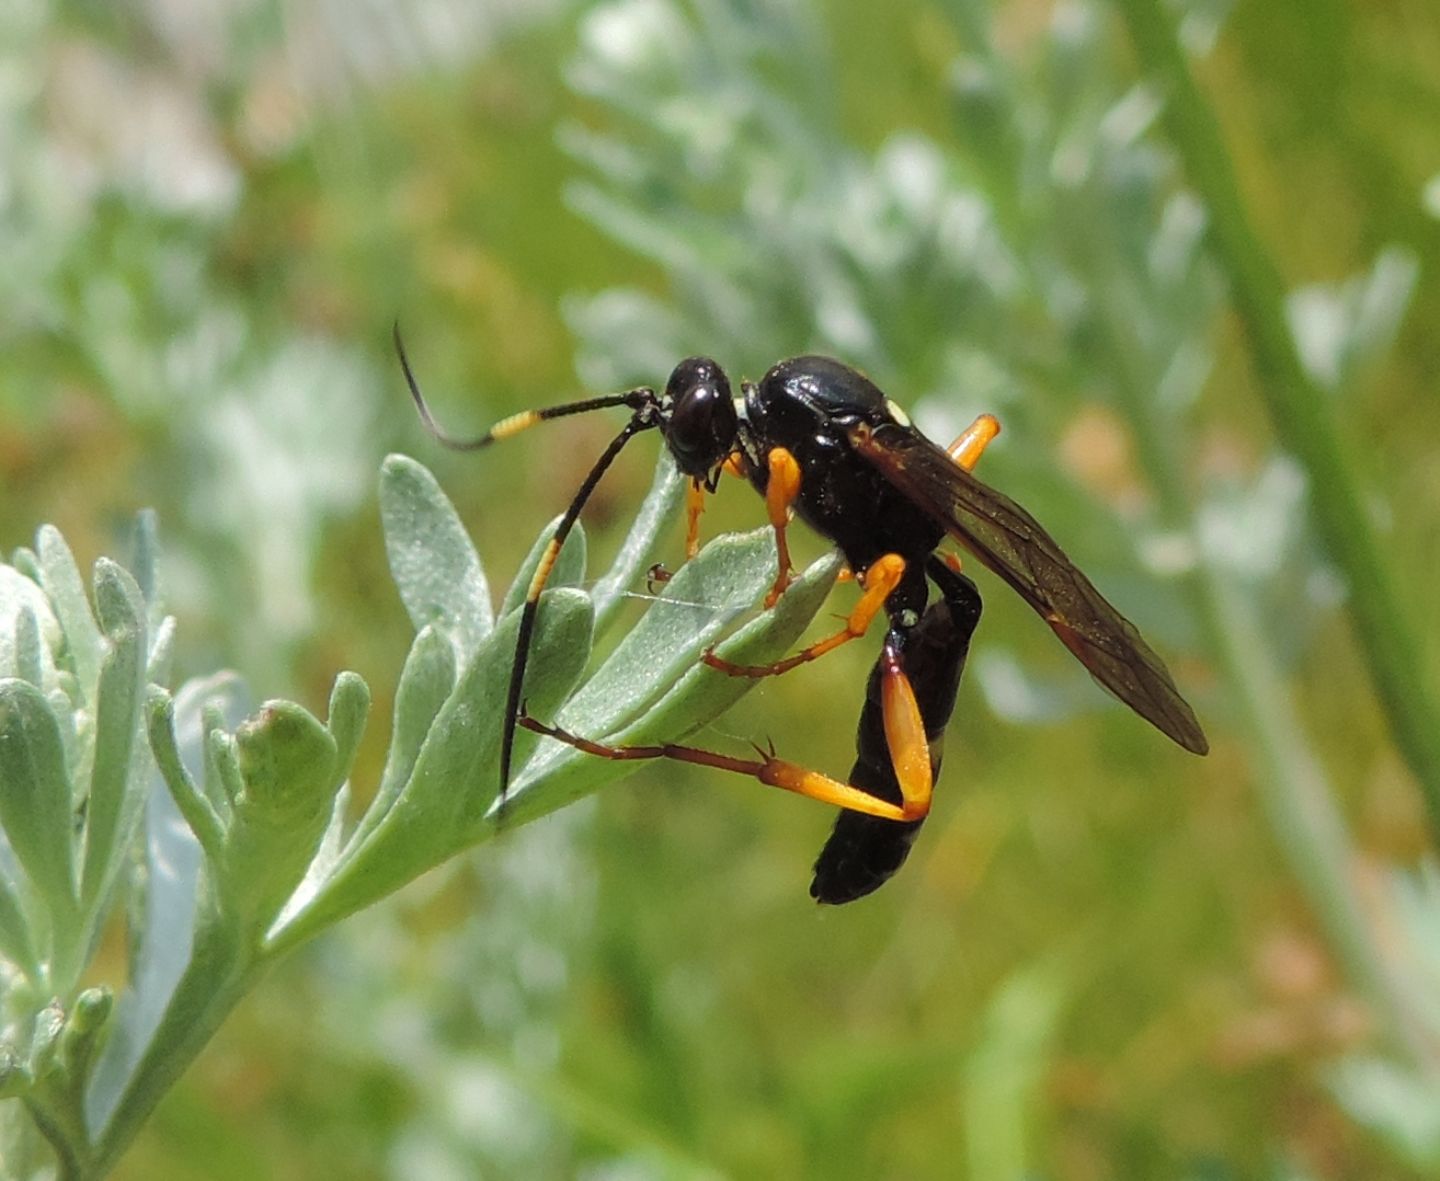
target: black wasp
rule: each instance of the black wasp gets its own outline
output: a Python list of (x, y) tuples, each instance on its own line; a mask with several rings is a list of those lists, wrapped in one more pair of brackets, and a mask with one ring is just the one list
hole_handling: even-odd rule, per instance
[[(506, 704), (500, 768), (501, 798), (509, 782), (515, 730), (521, 724), (593, 754), (614, 759), (670, 758), (739, 772), (844, 809), (818, 861), (810, 893), (823, 902), (844, 902), (872, 891), (898, 869), (930, 804), (943, 734), (981, 605), (975, 585), (935, 551), (948, 534), (1019, 593), (1102, 685), (1181, 746), (1200, 755), (1209, 749), (1201, 727), (1161, 661), (1132, 624), (1107, 601), (1028, 512), (969, 473), (999, 425), (984, 415), (946, 450), (916, 430), (906, 413), (859, 372), (829, 357), (805, 356), (782, 361), (735, 398), (725, 371), (712, 359), (694, 356), (677, 364), (661, 394), (648, 387), (513, 415), (474, 440), (451, 440), (432, 421), (396, 333), (396, 343), (409, 386), (427, 428), (448, 447), (473, 450), (553, 418), (610, 407), (629, 408), (631, 417), (590, 470), (554, 532), (525, 597)], [(687, 552), (697, 551), (700, 509), (725, 469), (747, 477), (764, 498), (776, 539), (778, 570), (767, 608), (782, 594), (792, 575), (785, 531), (791, 512), (838, 546), (864, 591), (842, 629), (784, 660), (765, 666), (735, 666), (706, 653), (706, 663), (729, 674), (756, 677), (783, 673), (863, 634), (882, 610), (889, 624), (882, 652), (870, 678), (857, 736), (857, 762), (845, 783), (768, 755), (745, 761), (686, 746), (613, 747), (523, 717), (524, 675), (541, 590), (568, 534), (601, 477), (632, 436), (658, 428), (681, 471), (689, 479)], [(929, 604), (932, 581), (941, 597)]]

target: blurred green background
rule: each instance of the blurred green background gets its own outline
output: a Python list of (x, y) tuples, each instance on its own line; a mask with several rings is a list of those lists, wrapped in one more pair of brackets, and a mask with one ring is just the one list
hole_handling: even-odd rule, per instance
[[(159, 510), (181, 675), (237, 667), (259, 697), (287, 695), (319, 709), (338, 668), (364, 674), (377, 698), (354, 790), (373, 791), (409, 627), (387, 576), (374, 503), (378, 460), (401, 449), (433, 466), (501, 586), (617, 424), (569, 420), (470, 459), (441, 453), (417, 426), (388, 343), (397, 316), (441, 420), (461, 434), (518, 409), (665, 377), (678, 357), (702, 350), (753, 379), (779, 357), (818, 349), (860, 364), (939, 437), (988, 408), (1007, 424), (981, 473), (1028, 506), (1163, 651), (1212, 738), (1209, 759), (1191, 759), (1104, 697), (1007, 590), (982, 574), (987, 610), (950, 734), (936, 809), (905, 871), (872, 900), (823, 912), (807, 900), (808, 867), (831, 821), (821, 808), (716, 774), (659, 766), (459, 860), (294, 956), (242, 1007), (157, 1113), (119, 1170), (125, 1178), (295, 1177), (1378, 1178), (1440, 1173), (1440, 897), (1415, 780), (1393, 747), (1343, 608), (1344, 587), (1307, 525), (1305, 475), (1276, 448), (1251, 355), (1121, 16), (1106, 3), (631, 0), (591, 5), (490, 0), (71, 3), (19, 0), (0, 7), (0, 534), (7, 551), (54, 522), (82, 560), (123, 551), (136, 508)], [(1432, 0), (1174, 5), (1268, 256), (1292, 287), (1288, 308), (1304, 362), (1349, 436), (1429, 676), (1439, 663), (1432, 589), (1440, 582), (1440, 19)], [(704, 739), (728, 750), (770, 735), (789, 758), (844, 772), (874, 640), (759, 689)], [(643, 442), (614, 469), (585, 520), (603, 550), (650, 482), (654, 443)], [(763, 520), (756, 497), (731, 481), (705, 518), (706, 534)]]

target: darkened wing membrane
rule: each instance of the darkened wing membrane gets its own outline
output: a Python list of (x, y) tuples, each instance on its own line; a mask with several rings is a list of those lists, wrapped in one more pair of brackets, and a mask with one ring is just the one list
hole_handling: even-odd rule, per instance
[(1204, 755), (1209, 744), (1193, 712), (1179, 692), (1163, 662), (1131, 624), (1102, 595), (1028, 512), (957, 465), (945, 451), (911, 428), (888, 424), (875, 428), (860, 426), (849, 432), (853, 448), (920, 507), (932, 515), (961, 544), (1020, 594), (1103, 686), (1185, 749)]

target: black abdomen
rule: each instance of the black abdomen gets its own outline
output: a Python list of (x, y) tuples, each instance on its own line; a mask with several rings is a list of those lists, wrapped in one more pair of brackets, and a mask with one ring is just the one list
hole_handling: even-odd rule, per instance
[[(954, 573), (934, 559), (930, 569), (945, 596), (927, 609), (918, 625), (908, 632), (892, 630), (886, 642), (900, 646), (901, 662), (915, 693), (930, 747), (932, 778), (938, 779), (944, 730), (953, 710), (970, 640), (981, 613), (980, 595), (968, 578)], [(815, 864), (810, 893), (818, 902), (839, 905), (862, 897), (882, 885), (903, 865), (922, 821), (898, 822), (843, 809)], [(847, 782), (896, 805), (903, 799), (885, 737), (880, 685), (881, 669), (879, 663), (871, 674), (857, 732), (857, 759)]]

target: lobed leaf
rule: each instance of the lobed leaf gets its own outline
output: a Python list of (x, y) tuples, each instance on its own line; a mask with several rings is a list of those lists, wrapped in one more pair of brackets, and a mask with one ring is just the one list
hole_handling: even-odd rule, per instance
[(432, 626), (426, 626), (415, 638), (402, 671), (396, 692), (390, 746), (378, 789), (352, 837), (352, 847), (357, 847), (392, 806), (411, 775), (422, 745), (441, 708), (455, 686), (456, 672), (454, 649), (444, 635)]
[(593, 586), (590, 593), (595, 605), (597, 635), (605, 630), (639, 576), (662, 531), (675, 521), (685, 482), (666, 450), (661, 456), (651, 488), (642, 502), (629, 531), (610, 569)]
[[(202, 774), (205, 715), (210, 714), (217, 725), (238, 726), (248, 709), (244, 686), (232, 672), (185, 682), (172, 699), (162, 690), (152, 687), (148, 715), (157, 768), (152, 772), (144, 828), (143, 884), (130, 909), (131, 940), (129, 986), (121, 995), (86, 1098), (87, 1124), (97, 1133), (106, 1126), (154, 1034), (191, 957), (197, 916), (206, 892), (201, 845), (177, 800), (198, 801), (204, 806), (202, 825), (218, 854), (221, 835), (219, 818), (195, 785), (195, 776)], [(176, 781), (188, 791), (188, 796), (175, 793)]]
[(87, 599), (81, 574), (63, 537), (53, 526), (45, 525), (37, 533), (37, 557), (43, 580), (43, 587), (63, 631), (71, 664), (78, 678), (82, 694), (88, 701), (94, 691), (103, 657), (102, 638)]
[(86, 841), (81, 893), (88, 906), (100, 898), (118, 869), (143, 808), (147, 784), (135, 739), (138, 732), (145, 673), (144, 662), (146, 643), (145, 606), (138, 587), (122, 568), (103, 558), (96, 563), (95, 587), (97, 615), (109, 641), (98, 679), (95, 705), (94, 748), (86, 816)]
[(379, 497), (389, 565), (401, 598), (417, 632), (432, 624), (446, 630), (462, 655), (471, 652), (493, 629), (493, 616), (487, 581), (479, 558), (453, 506), (427, 468), (407, 457), (393, 453), (383, 462)]
[(217, 885), (229, 908), (258, 933), (268, 928), (301, 881), (329, 825), (339, 784), (340, 750), (329, 730), (301, 706), (289, 701), (271, 701), (234, 731), (235, 765), (243, 782), (225, 838), (223, 859), (216, 873)]
[[(272, 932), (272, 940), (314, 929), (375, 901), (454, 853), (495, 833), (486, 809), (497, 793), (502, 712), (519, 621), (517, 612), (505, 616), (478, 649), (426, 732), (408, 779), (379, 818), (365, 824), (310, 907), (294, 915), (286, 932)], [(588, 595), (567, 587), (543, 594), (526, 683), (527, 694), (538, 709), (552, 710), (573, 686), (589, 656), (594, 616)], [(433, 685), (415, 685), (417, 692), (433, 691)]]
[(42, 692), (26, 681), (8, 677), (0, 681), (0, 818), (8, 843), (50, 911), (57, 929), (66, 929), (75, 907), (75, 895), (70, 787), (62, 741), (56, 720)]

